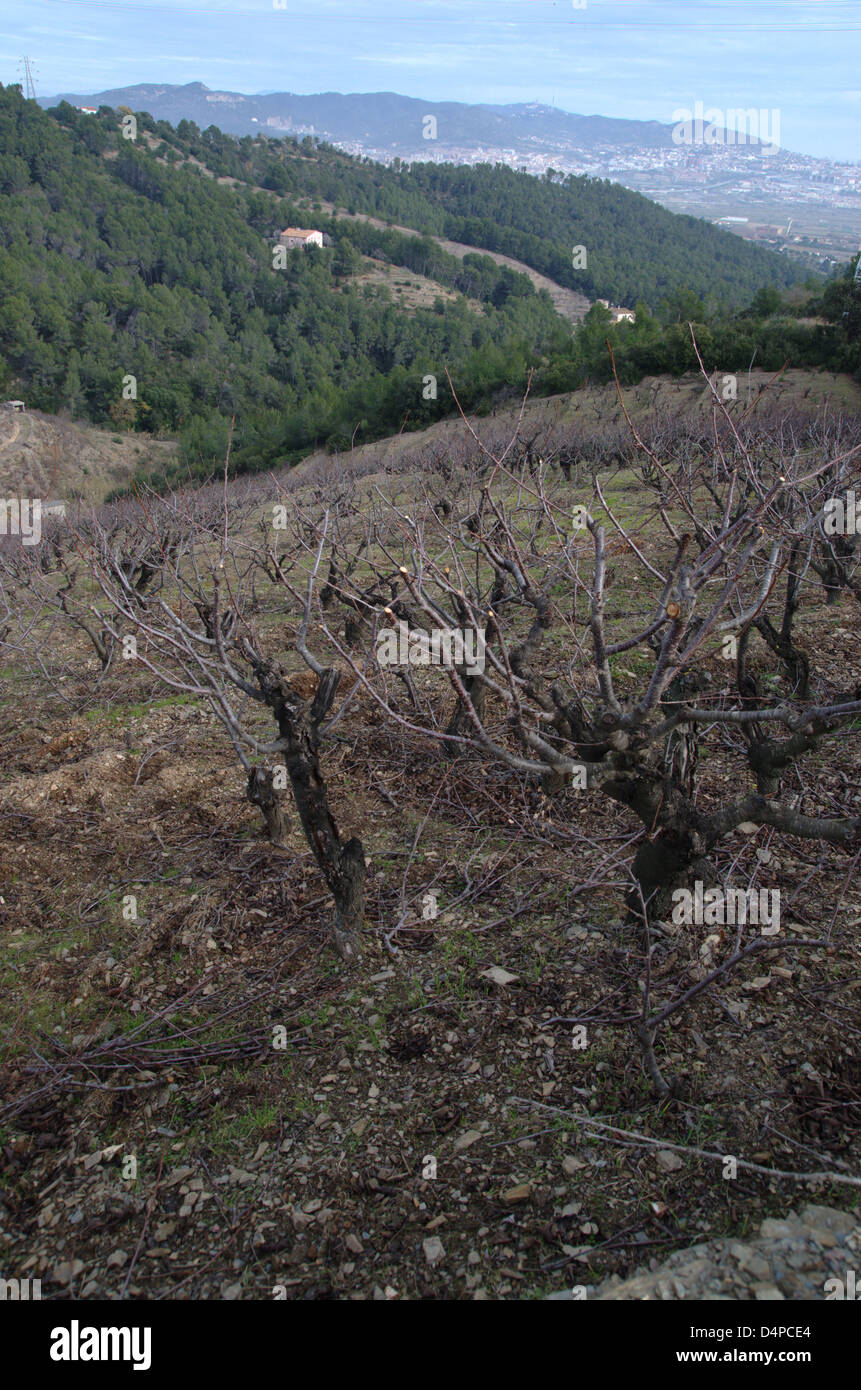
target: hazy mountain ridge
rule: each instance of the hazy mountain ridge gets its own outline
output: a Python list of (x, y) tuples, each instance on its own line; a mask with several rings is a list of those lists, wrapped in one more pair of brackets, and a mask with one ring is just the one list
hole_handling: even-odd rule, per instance
[(285, 92), (255, 95), (213, 90), (200, 81), (183, 85), (143, 84), (91, 94), (65, 93), (41, 101), (45, 107), (65, 99), (74, 105), (126, 105), (135, 110), (145, 109), (160, 120), (192, 119), (203, 128), (213, 123), (230, 134), (251, 134), (271, 120), (289, 122), (296, 132), (312, 126), (319, 137), (336, 141), (360, 142), (396, 153), (427, 150), (429, 141), (423, 135), (423, 119), (430, 114), (437, 120), (437, 142), (446, 145), (501, 145), (527, 153), (543, 147), (549, 153), (563, 145), (589, 150), (609, 145), (662, 148), (672, 145), (672, 127), (658, 123), (573, 114), (536, 103), (493, 105), (433, 101), (386, 92), (366, 94), (327, 93), (302, 95)]

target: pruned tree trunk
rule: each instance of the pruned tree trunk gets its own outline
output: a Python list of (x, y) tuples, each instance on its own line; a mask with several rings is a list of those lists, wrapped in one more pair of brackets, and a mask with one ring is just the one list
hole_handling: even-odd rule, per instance
[(275, 670), (267, 663), (259, 663), (256, 673), (261, 692), (275, 715), (284, 744), (284, 759), (297, 810), (306, 838), (335, 902), (335, 919), (331, 930), (335, 948), (344, 960), (354, 960), (360, 955), (360, 934), (364, 912), (365, 858), (361, 841), (355, 837), (343, 843), (330, 807), (319, 756), (319, 735), (320, 725), (331, 705), (340, 677), (336, 670), (327, 669), (320, 672), (316, 694), (311, 702), (303, 700), (292, 689), (283, 670)]
[(65, 597), (62, 597), (60, 605), (63, 611), (70, 619), (73, 624), (87, 635), (97, 655), (103, 670), (107, 671), (113, 658), (115, 643), (108, 629), (104, 626), (99, 630), (91, 623), (81, 616), (73, 613), (69, 608)]
[[(716, 882), (716, 867), (707, 859), (710, 843), (706, 821), (696, 810), (691, 797), (679, 787), (673, 776), (679, 771), (667, 758), (666, 749), (662, 768), (657, 765), (654, 748), (638, 776), (613, 778), (604, 784), (604, 789), (613, 799), (634, 811), (649, 834), (638, 846), (632, 865), (634, 884), (627, 897), (628, 908), (636, 919), (642, 920), (644, 902), (650, 919), (666, 919), (672, 911), (673, 893), (678, 887), (690, 888), (697, 878)], [(673, 744), (672, 753), (683, 745)]]
[[(486, 698), (486, 688), (480, 677), (466, 675), (464, 668), (458, 668), (464, 688), (479, 719), (484, 717)], [(462, 699), (458, 697), (454, 710), (445, 731), (447, 735), (454, 736), (472, 733), (472, 724), (467, 708)], [(457, 745), (444, 741), (441, 748), (446, 757), (457, 757), (461, 750)]]
[(631, 869), (638, 886), (629, 895), (629, 908), (638, 919), (642, 917), (641, 893), (651, 919), (667, 919), (672, 912), (674, 891), (679, 888), (691, 888), (697, 878), (712, 884), (717, 881), (717, 868), (706, 858), (704, 839), (701, 833), (689, 823), (672, 818), (669, 824), (664, 824), (638, 846)]

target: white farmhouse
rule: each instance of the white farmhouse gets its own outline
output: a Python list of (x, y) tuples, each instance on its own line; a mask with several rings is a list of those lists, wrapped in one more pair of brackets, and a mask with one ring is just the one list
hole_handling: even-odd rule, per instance
[(323, 246), (323, 234), (318, 230), (299, 229), (287, 227), (279, 236), (279, 244), (289, 248), (304, 247), (311, 245)]

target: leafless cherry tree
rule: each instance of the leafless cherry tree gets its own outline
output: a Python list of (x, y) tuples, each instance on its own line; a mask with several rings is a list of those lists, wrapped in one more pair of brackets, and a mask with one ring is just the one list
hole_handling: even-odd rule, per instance
[[(111, 615), (104, 622), (115, 641), (133, 635), (135, 658), (168, 688), (203, 698), (224, 728), (248, 776), (247, 795), (261, 810), (274, 843), (283, 842), (287, 824), (281, 789), (289, 782), (301, 826), (334, 900), (333, 942), (345, 960), (357, 956), (364, 903), (365, 858), (359, 838), (342, 839), (330, 803), (321, 760), (321, 729), (335, 696), (341, 674), (315, 657), (308, 640), (311, 603), (325, 542), (325, 521), (306, 577), (304, 595), (288, 581), (285, 588), (296, 601), (289, 640), (286, 623), (280, 624), (275, 645), (258, 633), (248, 612), (257, 560), (250, 546), (233, 534), (245, 517), (227, 506), (226, 489), (220, 529), (209, 518), (191, 515), (186, 497), (148, 498), (139, 520), (138, 548), (153, 558), (159, 580), (142, 591), (109, 531), (93, 526), (92, 577)], [(311, 689), (288, 673), (271, 647), (295, 651), (311, 674)], [(275, 578), (286, 579), (284, 558), (272, 547), (268, 558)], [(262, 730), (253, 712), (265, 707), (276, 729)], [(173, 541), (169, 549), (157, 545), (167, 526)]]
[[(485, 450), (485, 462), (456, 512), (442, 517), (432, 497), (408, 511), (380, 494), (379, 534), (389, 536), (359, 580), (340, 569), (338, 598), (346, 605), (363, 604), (373, 641), (385, 625), (406, 624), (408, 643), (435, 630), (480, 630), (486, 642), (483, 670), (453, 661), (436, 673), (452, 687), (455, 705), (446, 717), (428, 696), (407, 716), (390, 701), (392, 668), (368, 674), (372, 651), (353, 651), (321, 608), (318, 620), (365, 686), (394, 720), (449, 749), (493, 759), (538, 779), (547, 795), (593, 787), (634, 813), (642, 832), (633, 863), (632, 910), (665, 916), (676, 888), (713, 871), (709, 855), (725, 837), (745, 822), (848, 847), (861, 837), (861, 817), (811, 812), (799, 765), (828, 739), (857, 731), (861, 688), (838, 688), (826, 670), (818, 671), (798, 632), (799, 615), (808, 613), (834, 548), (821, 526), (828, 499), (857, 473), (861, 444), (840, 427), (772, 442), (734, 419), (713, 388), (713, 427), (665, 454), (628, 420), (641, 485), (633, 488), (629, 457), (583, 486), (575, 505), (552, 467), (512, 437), (506, 449)], [(705, 740), (721, 749), (737, 786), (746, 772), (751, 784), (715, 805), (698, 797), (697, 748)], [(396, 593), (372, 613), (375, 592), (389, 584), (398, 561)], [(753, 653), (754, 636), (765, 645), (766, 671)], [(854, 592), (847, 560), (840, 583)]]

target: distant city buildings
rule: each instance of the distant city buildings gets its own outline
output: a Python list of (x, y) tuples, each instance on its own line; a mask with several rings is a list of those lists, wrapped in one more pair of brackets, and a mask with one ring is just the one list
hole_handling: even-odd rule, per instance
[[(265, 119), (265, 125), (271, 129), (281, 132), (285, 132), (294, 136), (299, 135), (314, 135), (316, 131), (314, 126), (296, 123), (288, 116), (270, 116)], [(255, 122), (259, 118), (252, 118)]]

